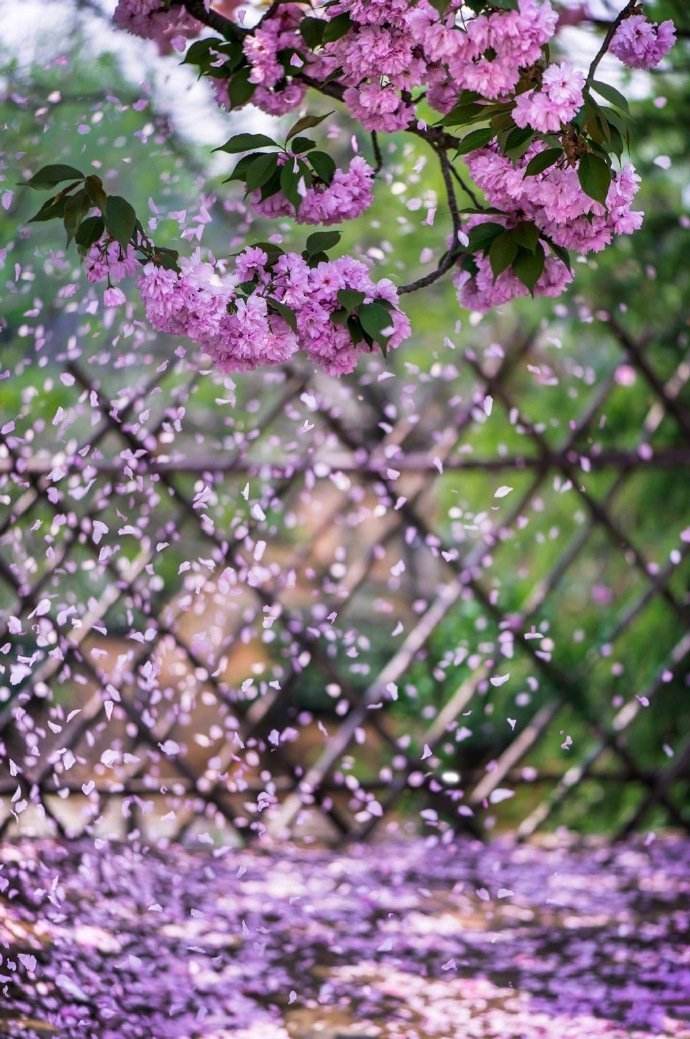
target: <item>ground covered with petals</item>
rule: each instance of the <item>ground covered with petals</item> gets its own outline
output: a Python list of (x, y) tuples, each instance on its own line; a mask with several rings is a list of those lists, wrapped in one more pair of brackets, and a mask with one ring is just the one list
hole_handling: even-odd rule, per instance
[(522, 847), (499, 841), (487, 847), (474, 842), (441, 843), (421, 840), (329, 851), (317, 848), (149, 850), (102, 842), (59, 843), (47, 841), (6, 843), (0, 854), (0, 943), (3, 953), (0, 1033), (4, 1036), (118, 1039), (318, 1039), (428, 1039), (432, 1038), (591, 1039), (602, 1036), (631, 1039), (690, 1036), (690, 843), (669, 838), (632, 844)]

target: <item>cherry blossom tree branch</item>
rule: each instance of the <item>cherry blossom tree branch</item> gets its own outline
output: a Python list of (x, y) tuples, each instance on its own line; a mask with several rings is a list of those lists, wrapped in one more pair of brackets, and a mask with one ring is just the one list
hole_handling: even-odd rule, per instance
[(448, 205), (453, 227), (454, 237), (455, 241), (461, 229), (462, 222), (455, 193), (451, 171), (451, 164), (446, 152), (441, 148), (435, 148), (438, 157), (445, 188)]
[(459, 173), (452, 162), (449, 162), (449, 169), (451, 174), (465, 194), (469, 197), (476, 209), (480, 210), (484, 208), (481, 203), (478, 197), (466, 180)]
[(374, 171), (375, 175), (379, 173), (383, 167), (384, 161), (377, 132), (372, 130), (370, 136), (375, 162)]
[(227, 39), (236, 38), (241, 38), (250, 34), (251, 30), (241, 26), (212, 8), (207, 6), (204, 0), (181, 0), (181, 4), (189, 14), (200, 22), (220, 33)]
[(601, 45), (590, 66), (585, 85), (586, 89), (590, 87), (594, 79), (598, 67), (601, 62), (608, 51), (616, 31), (625, 19), (630, 16), (638, 5), (638, 0), (628, 0), (624, 7), (613, 21), (608, 23), (608, 27)]
[[(658, 67), (674, 43), (673, 25), (638, 17), (618, 32), (627, 17), (641, 14), (638, 0), (615, 0), (624, 7), (609, 21), (589, 70), (551, 60), (549, 46), (558, 22), (549, 5), (472, 3), (474, 14), (487, 16), (496, 35), (496, 52), (468, 67), (466, 47), (473, 21), (462, 26), (431, 11), (381, 10), (381, 32), (390, 34), (391, 53), (386, 61), (370, 49), (371, 14), (356, 3), (265, 4), (263, 16), (249, 29), (232, 20), (231, 4), (217, 11), (204, 0), (171, 0), (160, 8), (143, 14), (137, 0), (119, 0), (115, 20), (120, 27), (157, 42), (160, 52), (169, 54), (174, 36), (197, 37), (200, 24), (213, 30), (190, 43), (184, 61), (212, 80), (218, 103), (235, 111), (251, 102), (273, 116), (301, 107), (307, 88), (342, 104), (371, 139), (371, 162), (355, 155), (346, 168), (303, 131), (319, 125), (328, 113), (302, 112), (286, 133), (282, 144), (266, 133), (240, 131), (216, 149), (239, 157), (227, 181), (244, 183), (247, 206), (264, 215), (293, 217), (298, 223), (325, 226), (307, 236), (300, 252), (286, 252), (273, 240), (249, 246), (235, 255), (236, 285), (226, 289), (209, 282), (193, 324), (184, 308), (160, 306), (161, 299), (187, 292), (200, 262), (145, 240), (141, 222), (127, 199), (108, 193), (99, 175), (61, 163), (46, 165), (26, 182), (34, 190), (56, 189), (31, 220), (60, 219), (84, 258), (90, 281), (104, 281), (106, 307), (126, 302), (118, 281), (146, 265), (138, 284), (150, 323), (161, 331), (188, 335), (224, 364), (273, 363), (303, 348), (328, 372), (352, 371), (358, 353), (367, 348), (395, 349), (410, 333), (409, 319), (397, 304), (398, 295), (428, 287), (462, 262), (457, 288), (460, 305), (483, 311), (523, 295), (559, 296), (572, 279), (571, 253), (584, 256), (619, 235), (633, 233), (642, 216), (631, 208), (637, 187), (634, 171), (616, 162), (627, 147), (629, 106), (617, 88), (594, 77), (608, 50), (631, 69)], [(452, 235), (434, 270), (399, 287), (373, 281), (369, 266), (354, 256), (329, 256), (342, 237), (331, 225), (360, 216), (373, 202), (373, 181), (384, 165), (378, 132), (412, 135), (424, 141), (439, 163)], [(418, 105), (424, 100), (442, 115), (426, 122)], [(223, 260), (207, 263), (198, 273), (204, 286), (216, 263), (225, 270)], [(301, 288), (295, 293), (283, 284), (286, 270)], [(456, 168), (453, 158), (465, 157), (467, 174)]]
[(450, 271), (455, 264), (458, 258), (465, 250), (459, 244), (450, 248), (442, 257), (439, 263), (435, 269), (427, 274), (411, 282), (398, 287), (398, 292), (400, 295), (413, 293), (423, 288), (430, 286), (443, 277)]

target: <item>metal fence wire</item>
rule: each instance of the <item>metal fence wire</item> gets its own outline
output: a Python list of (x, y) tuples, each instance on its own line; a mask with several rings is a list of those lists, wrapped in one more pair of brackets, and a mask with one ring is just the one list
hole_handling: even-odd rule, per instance
[(0, 455), (0, 661), (0, 753), (1, 831), (126, 832), (182, 838), (224, 832), (244, 841), (264, 832), (358, 840), (399, 824), (488, 833), (512, 826), (525, 838), (554, 824), (618, 832), (664, 824), (690, 830), (690, 681), (688, 474), (690, 470), (689, 353), (654, 354), (614, 321), (588, 328), (576, 357), (558, 349), (546, 328), (511, 335), (510, 349), (491, 344), (423, 369), (407, 363), (338, 382), (297, 369), (231, 380), (197, 371), (159, 343), (150, 357), (109, 350), (57, 353), (25, 383), (17, 414), (2, 427)]

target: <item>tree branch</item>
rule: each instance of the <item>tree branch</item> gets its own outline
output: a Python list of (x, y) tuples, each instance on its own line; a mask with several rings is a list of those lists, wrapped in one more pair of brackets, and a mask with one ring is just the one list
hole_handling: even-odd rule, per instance
[(452, 167), (445, 150), (440, 147), (436, 147), (435, 150), (438, 157), (444, 183), (448, 205), (453, 227), (454, 236), (454, 245), (457, 241), (457, 236), (461, 229), (462, 222), (459, 210), (451, 173)]
[(251, 30), (243, 27), (206, 5), (203, 0), (174, 0), (188, 12), (195, 19), (218, 32), (227, 39), (236, 38), (241, 38), (249, 34)]
[(608, 51), (611, 42), (618, 28), (625, 19), (633, 13), (633, 9), (637, 6), (638, 0), (628, 0), (624, 7), (613, 21), (608, 24), (608, 28), (600, 48), (592, 62), (589, 70), (585, 85), (585, 91), (590, 87), (594, 79), (596, 71), (601, 61)]
[(370, 135), (373, 153), (375, 161), (374, 174), (376, 175), (381, 171), (384, 162), (379, 140), (378, 135), (376, 131), (372, 131)]
[(457, 259), (465, 250), (459, 244), (450, 248), (444, 255), (436, 268), (428, 274), (419, 278), (414, 281), (398, 287), (398, 295), (408, 294), (429, 286), (442, 278), (455, 264)]
[[(586, 22), (590, 25), (600, 29), (608, 29), (612, 26), (612, 21), (603, 18), (587, 17)], [(674, 22), (677, 39), (690, 39), (690, 27), (680, 26), (676, 23), (674, 18)]]

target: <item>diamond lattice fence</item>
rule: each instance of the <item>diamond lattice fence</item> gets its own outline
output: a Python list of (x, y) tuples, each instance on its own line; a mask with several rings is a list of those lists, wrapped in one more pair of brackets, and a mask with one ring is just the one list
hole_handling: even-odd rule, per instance
[(482, 832), (517, 826), (523, 837), (556, 823), (626, 832), (642, 824), (688, 827), (690, 688), (688, 477), (690, 466), (689, 354), (654, 351), (610, 321), (585, 325), (576, 350), (561, 350), (551, 325), (527, 331), (514, 324), (500, 349), (479, 328), (474, 350), (419, 367), (402, 357), (391, 372), (376, 363), (341, 383), (297, 369), (232, 379), (195, 370), (166, 343), (138, 353), (121, 343), (78, 350), (68, 335), (65, 348), (22, 365), (15, 412), (3, 426), (0, 459), (0, 613), (4, 670), (0, 679), (2, 831), (46, 829), (178, 836), (217, 832), (247, 839), (264, 831), (360, 838), (402, 823)]

